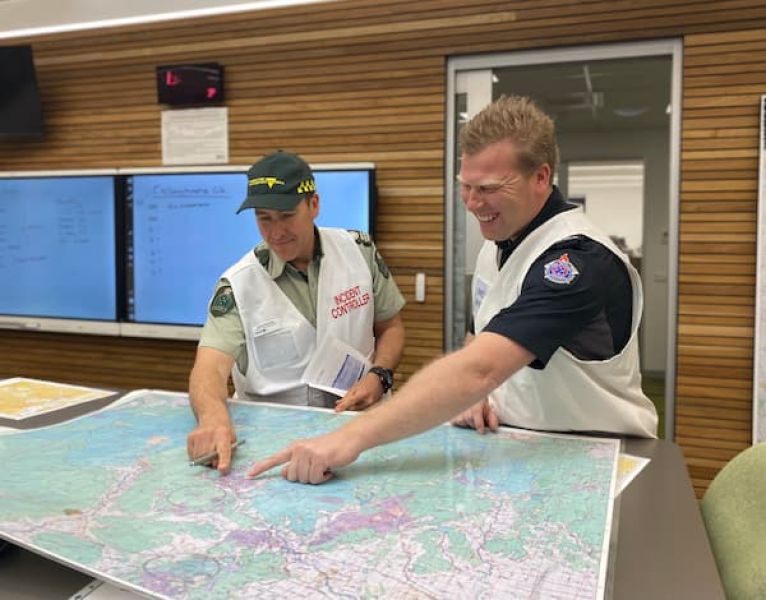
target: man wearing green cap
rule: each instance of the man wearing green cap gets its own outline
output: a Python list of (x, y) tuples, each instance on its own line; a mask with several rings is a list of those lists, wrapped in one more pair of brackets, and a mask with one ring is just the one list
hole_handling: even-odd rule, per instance
[[(223, 473), (229, 469), (232, 443), (237, 439), (226, 407), (228, 377), (231, 373), (238, 397), (286, 404), (333, 407), (337, 410), (361, 410), (377, 402), (392, 386), (392, 372), (401, 357), (404, 341), (404, 328), (399, 313), (405, 302), (386, 265), (368, 234), (330, 228), (315, 228), (314, 221), (319, 212), (319, 198), (310, 166), (298, 156), (281, 150), (265, 157), (248, 170), (248, 193), (238, 212), (253, 208), (263, 242), (224, 272), (218, 283), (201, 337), (190, 379), (190, 399), (199, 424), (188, 436), (188, 454), (193, 458), (213, 452), (219, 453), (214, 465)], [(340, 370), (333, 387), (347, 390), (342, 398), (319, 389), (309, 375), (316, 361), (325, 359), (331, 348), (340, 349), (340, 356), (368, 357), (374, 366), (352, 384), (357, 375), (342, 377)]]

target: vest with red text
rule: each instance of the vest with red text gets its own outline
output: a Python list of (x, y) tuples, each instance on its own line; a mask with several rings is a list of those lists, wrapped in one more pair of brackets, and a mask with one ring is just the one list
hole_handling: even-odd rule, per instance
[(365, 356), (371, 356), (373, 349), (374, 300), (371, 271), (350, 232), (341, 229), (319, 228), (323, 254), (320, 265), (316, 305), (316, 327), (312, 326), (281, 290), (251, 251), (222, 275), (230, 282), (236, 300), (246, 337), (248, 360), (247, 372), (243, 374), (235, 366), (232, 372), (233, 380), (239, 397), (276, 395), (273, 401), (279, 401), (279, 393), (304, 387), (301, 378), (320, 340), (327, 336), (331, 336), (347, 344)]

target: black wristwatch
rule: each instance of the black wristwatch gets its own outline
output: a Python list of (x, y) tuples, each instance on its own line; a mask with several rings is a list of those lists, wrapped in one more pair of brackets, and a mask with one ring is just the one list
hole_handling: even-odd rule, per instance
[(393, 386), (393, 371), (389, 369), (379, 366), (374, 366), (370, 368), (369, 372), (375, 374), (379, 379), (381, 383), (383, 390), (383, 394), (387, 393)]

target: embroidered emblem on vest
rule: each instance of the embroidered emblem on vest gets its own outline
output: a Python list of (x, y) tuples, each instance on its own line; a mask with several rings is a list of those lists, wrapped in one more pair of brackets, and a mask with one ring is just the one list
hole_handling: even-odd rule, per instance
[(569, 285), (574, 281), (579, 274), (578, 270), (570, 260), (567, 253), (563, 253), (559, 258), (544, 265), (544, 278), (547, 280), (557, 284)]

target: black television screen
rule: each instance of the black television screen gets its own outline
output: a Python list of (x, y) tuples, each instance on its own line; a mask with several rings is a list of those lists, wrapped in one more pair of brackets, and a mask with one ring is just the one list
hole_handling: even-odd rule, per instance
[(117, 317), (117, 276), (114, 178), (110, 176), (0, 177), (0, 315), (114, 321)]
[(43, 122), (31, 46), (0, 46), (0, 139), (31, 137), (39, 137), (43, 135)]
[[(205, 321), (208, 304), (216, 282), (225, 269), (261, 241), (252, 210), (235, 214), (246, 194), (247, 179), (243, 172), (136, 173), (125, 180), (127, 216), (127, 318), (128, 322), (199, 326)], [(374, 171), (370, 168), (348, 169), (324, 169), (320, 165), (314, 169), (320, 201), (320, 212), (316, 222), (320, 226), (341, 227), (369, 232), (371, 228)]]

